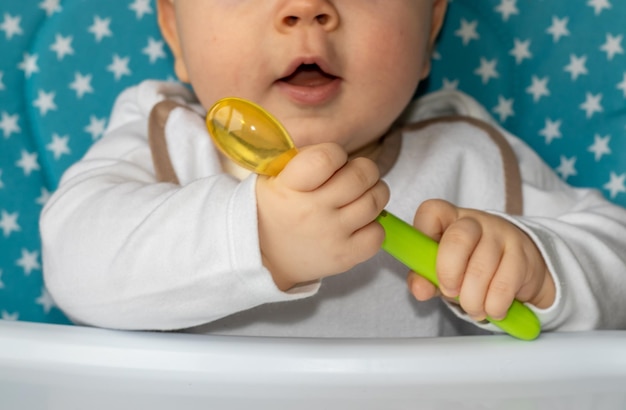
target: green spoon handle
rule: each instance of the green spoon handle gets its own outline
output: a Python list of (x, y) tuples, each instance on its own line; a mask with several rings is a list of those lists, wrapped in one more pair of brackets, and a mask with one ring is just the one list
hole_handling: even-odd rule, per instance
[[(376, 220), (384, 227), (386, 235), (382, 248), (405, 265), (431, 282), (438, 287), (438, 281), (436, 273), (436, 260), (438, 248), (438, 243), (415, 228), (387, 211), (383, 210)], [(518, 300), (514, 300), (504, 320), (495, 320), (487, 317), (487, 320), (500, 328), (510, 335), (523, 340), (533, 340), (539, 336), (541, 329), (540, 323), (534, 312)]]

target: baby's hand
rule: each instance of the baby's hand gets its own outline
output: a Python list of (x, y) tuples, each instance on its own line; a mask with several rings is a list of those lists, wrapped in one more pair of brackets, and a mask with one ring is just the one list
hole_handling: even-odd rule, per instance
[[(414, 218), (414, 227), (440, 242), (436, 265), (440, 289), (444, 297), (453, 298), (458, 297), (461, 306), (467, 314), (476, 320), (482, 320), (487, 316), (497, 320), (503, 319), (509, 307), (514, 299), (530, 303), (540, 308), (547, 308), (553, 304), (555, 297), (555, 286), (541, 254), (532, 241), (525, 233), (503, 218), (481, 211), (457, 207), (443, 200), (428, 200), (420, 206)], [(427, 300), (438, 294), (435, 286), (420, 276), (410, 273), (408, 281), (410, 290), (418, 300)]]
[(264, 264), (270, 271), (278, 287), (284, 291), (297, 284), (343, 272), (370, 258), (379, 250), (384, 239), (384, 230), (375, 220), (389, 199), (389, 191), (386, 185), (382, 182), (376, 164), (369, 159), (359, 158), (348, 161), (346, 152), (338, 144), (325, 143), (305, 148), (289, 162), (283, 171), (276, 177), (259, 177), (256, 188), (259, 225), (259, 239)]

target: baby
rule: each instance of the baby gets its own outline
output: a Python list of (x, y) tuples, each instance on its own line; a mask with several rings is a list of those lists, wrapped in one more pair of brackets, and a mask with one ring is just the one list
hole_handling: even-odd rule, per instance
[[(173, 330), (228, 334), (287, 336), (407, 337), (476, 334), (497, 330), (481, 321), (486, 317), (503, 318), (514, 298), (527, 303), (537, 314), (545, 331), (626, 327), (626, 299), (621, 296), (626, 286), (626, 211), (604, 200), (597, 191), (571, 188), (559, 179), (523, 142), (498, 127), (474, 100), (458, 92), (439, 92), (410, 103), (418, 84), (429, 74), (431, 53), (445, 14), (447, 0), (236, 0), (158, 0), (159, 24), (174, 56), (177, 78), (192, 86), (148, 81), (126, 91), (117, 100), (106, 136), (69, 170), (41, 216), (45, 283), (59, 306), (76, 322), (111, 328)], [(289, 132), (300, 152), (276, 178), (247, 175), (215, 151), (201, 117), (220, 97), (239, 96), (256, 102), (275, 115)], [(441, 291), (411, 271), (405, 279), (407, 269), (380, 250), (385, 232), (375, 219), (384, 207), (439, 242), (437, 270)]]

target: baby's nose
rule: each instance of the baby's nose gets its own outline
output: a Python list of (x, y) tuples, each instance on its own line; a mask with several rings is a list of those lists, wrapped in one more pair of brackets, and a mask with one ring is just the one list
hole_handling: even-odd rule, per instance
[(276, 17), (276, 26), (281, 31), (288, 31), (292, 28), (300, 26), (309, 26), (318, 25), (326, 31), (331, 31), (336, 29), (339, 24), (339, 15), (334, 5), (328, 0), (285, 0), (280, 7)]

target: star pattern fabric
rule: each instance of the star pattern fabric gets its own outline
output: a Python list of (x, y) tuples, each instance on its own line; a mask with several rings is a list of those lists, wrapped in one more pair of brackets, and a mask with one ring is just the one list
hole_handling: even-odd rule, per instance
[(0, 50), (3, 57), (0, 61), (0, 319), (56, 323), (70, 323), (55, 305), (43, 284), (41, 254), (38, 232), (38, 215), (55, 188), (63, 171), (82, 156), (91, 144), (104, 133), (113, 101), (122, 90), (147, 78), (167, 80), (173, 77), (171, 58), (156, 26), (156, 7), (153, 0), (127, 0), (110, 2), (105, 0), (25, 0), (1, 2), (0, 7)]
[[(0, 9), (0, 143), (0, 319), (60, 323), (69, 323), (44, 288), (37, 220), (41, 210), (55, 188), (63, 171), (83, 155), (92, 143), (103, 135), (114, 99), (125, 88), (146, 79), (173, 79), (172, 59), (156, 27), (154, 0), (24, 0), (2, 2)], [(573, 185), (595, 187), (616, 203), (626, 206), (626, 25), (626, 3), (615, 0), (582, 0), (574, 4), (568, 0), (453, 0), (434, 56), (432, 75), (419, 89), (420, 94), (444, 88), (463, 90), (481, 102), (499, 123), (529, 143), (562, 178)]]

